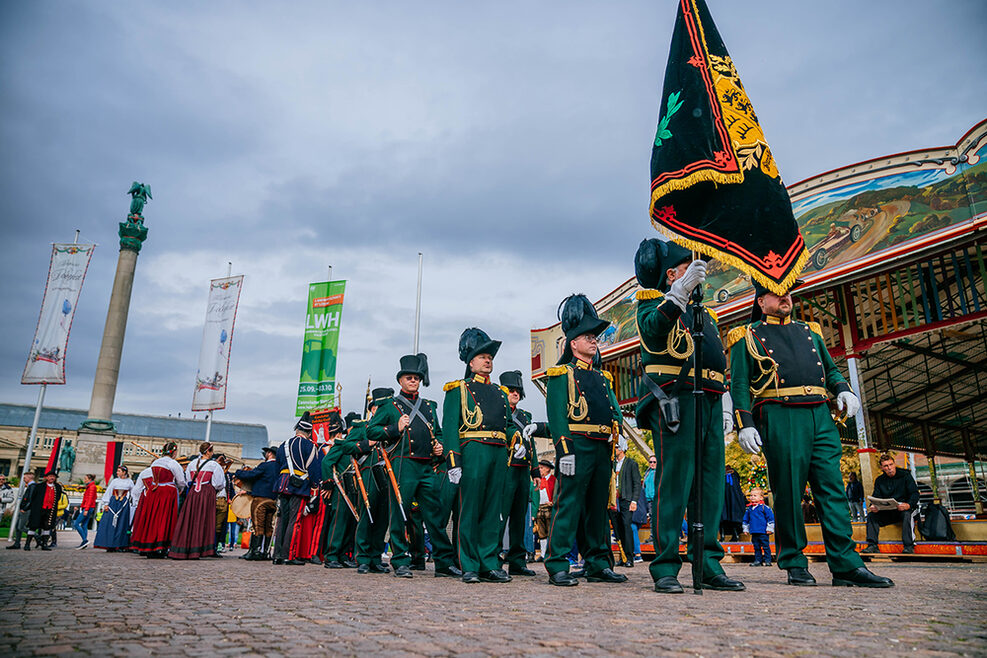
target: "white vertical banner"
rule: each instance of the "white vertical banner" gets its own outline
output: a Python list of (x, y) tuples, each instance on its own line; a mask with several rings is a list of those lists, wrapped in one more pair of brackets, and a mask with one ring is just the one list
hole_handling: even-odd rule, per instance
[(223, 409), (226, 405), (227, 380), (232, 339), (238, 303), (243, 281), (243, 275), (229, 277), (211, 280), (204, 328), (193, 397), (192, 411)]
[(65, 357), (70, 331), (79, 297), (95, 245), (91, 244), (57, 244), (53, 246), (47, 282), (35, 335), (22, 377), (22, 384), (65, 384)]

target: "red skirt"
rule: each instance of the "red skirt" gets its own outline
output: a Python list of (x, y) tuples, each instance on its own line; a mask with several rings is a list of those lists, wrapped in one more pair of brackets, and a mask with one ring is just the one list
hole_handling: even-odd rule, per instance
[(159, 486), (152, 490), (146, 490), (143, 494), (133, 526), (131, 538), (131, 547), (141, 553), (147, 553), (167, 550), (171, 542), (177, 514), (177, 503), (178, 493), (176, 488), (172, 486)]
[(296, 559), (309, 560), (314, 554), (313, 549), (313, 537), (318, 543), (318, 537), (316, 531), (317, 514), (302, 515), (308, 500), (303, 500), (300, 506), (291, 543), (289, 549), (289, 559)]
[(168, 557), (174, 559), (195, 559), (214, 556), (216, 545), (216, 489), (207, 483), (197, 492), (194, 486), (190, 490), (179, 514)]

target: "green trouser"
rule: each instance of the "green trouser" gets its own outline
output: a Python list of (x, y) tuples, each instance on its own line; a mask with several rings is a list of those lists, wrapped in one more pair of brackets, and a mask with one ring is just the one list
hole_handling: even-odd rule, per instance
[(826, 404), (795, 406), (767, 403), (761, 407), (759, 425), (772, 493), (774, 494), (775, 536), (778, 568), (808, 567), (808, 562), (802, 551), (807, 543), (801, 500), (807, 481), (811, 488), (820, 520), (828, 565), (832, 572), (845, 572), (864, 565), (856, 551), (840, 468), (842, 450), (839, 435)]
[[(433, 558), (436, 568), (446, 568), (454, 564), (453, 559), (452, 545), (446, 532), (450, 507), (442, 496), (441, 482), (431, 468), (430, 463), (406, 458), (392, 460), (409, 523), (415, 523), (410, 510), (412, 501), (417, 501), (420, 512), (420, 518), (428, 532), (433, 548)], [(394, 567), (411, 564), (411, 541), (401, 513), (401, 509), (392, 493), (390, 511), (390, 535), (391, 563)], [(419, 540), (423, 548), (423, 536)]]
[[(433, 475), (433, 490), (436, 496), (436, 527), (442, 530), (439, 535), (441, 541), (438, 545), (432, 539), (433, 551), (432, 556), (437, 566), (447, 564), (459, 567), (459, 540), (458, 536), (459, 518), (459, 503), (458, 499), (459, 485), (452, 484), (448, 479), (448, 474), (444, 465), (440, 465), (439, 469)], [(451, 515), (452, 522), (451, 534), (447, 533), (446, 529), (449, 525)]]
[(593, 575), (613, 566), (613, 557), (610, 539), (608, 504), (611, 478), (613, 474), (612, 448), (609, 441), (590, 439), (576, 436), (573, 441), (573, 453), (575, 457), (575, 472), (573, 476), (558, 475), (555, 486), (554, 503), (549, 529), (548, 546), (548, 558), (544, 561), (549, 575), (569, 570), (569, 562), (566, 556), (576, 543), (583, 557), (587, 575)]
[[(679, 394), (681, 425), (675, 434), (668, 432), (659, 421), (658, 405), (652, 405), (647, 413), (648, 427), (652, 428), (654, 450), (657, 462), (652, 518), (657, 520), (655, 532), (655, 556), (650, 565), (650, 572), (654, 580), (667, 576), (677, 576), (681, 568), (682, 560), (679, 554), (679, 539), (684, 515), (688, 507), (690, 520), (694, 517), (690, 501), (695, 471), (695, 399), (691, 392)], [(703, 440), (703, 495), (701, 521), (704, 527), (704, 553), (703, 570), (704, 578), (724, 572), (719, 563), (725, 553), (717, 538), (724, 501), (725, 463), (721, 395), (707, 393), (702, 396)], [(687, 552), (691, 563), (693, 551), (691, 536)]]
[(459, 559), (462, 571), (478, 573), (501, 569), (499, 555), (501, 544), (501, 502), (507, 470), (507, 448), (502, 445), (483, 444), (477, 441), (469, 441), (462, 447), (462, 476), (460, 484)]
[(334, 486), (330, 500), (331, 516), (326, 542), (325, 562), (342, 562), (349, 546), (355, 527), (355, 519), (340, 494), (338, 488)]
[[(389, 486), (382, 489), (377, 485), (377, 480), (372, 473), (372, 467), (363, 468), (361, 475), (368, 497), (371, 514), (368, 516), (366, 503), (362, 498), (362, 494), (358, 493), (358, 498), (354, 502), (360, 516), (356, 531), (355, 550), (356, 562), (361, 565), (380, 564), (385, 546), (385, 538), (388, 527), (388, 510)], [(369, 522), (372, 514), (373, 523)]]
[(530, 498), (531, 481), (530, 470), (527, 466), (509, 466), (507, 474), (503, 500), (502, 519), (500, 534), (503, 538), (505, 526), (508, 532), (509, 546), (507, 553), (507, 564), (516, 569), (527, 568), (527, 553), (524, 542), (525, 538), (526, 520)]

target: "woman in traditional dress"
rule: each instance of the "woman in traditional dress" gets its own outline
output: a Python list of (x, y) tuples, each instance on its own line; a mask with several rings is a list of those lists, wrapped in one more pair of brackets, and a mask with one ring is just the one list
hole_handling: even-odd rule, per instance
[(173, 456), (177, 451), (177, 443), (169, 442), (164, 445), (163, 456), (153, 461), (150, 467), (150, 478), (142, 478), (142, 496), (133, 527), (131, 546), (146, 557), (162, 557), (167, 553), (175, 527), (178, 501), (178, 491), (185, 488), (186, 480), (185, 473)]
[(189, 484), (189, 489), (179, 514), (177, 523), (168, 554), (171, 559), (193, 559), (216, 556), (217, 498), (220, 494), (225, 497), (226, 478), (223, 469), (214, 458), (214, 451), (211, 443), (205, 442), (200, 445), (200, 455), (189, 463), (186, 472)]
[(130, 494), (134, 484), (129, 477), (129, 471), (126, 466), (121, 465), (117, 468), (116, 476), (107, 486), (100, 503), (102, 507), (102, 515), (97, 530), (94, 547), (106, 549), (109, 553), (128, 547), (130, 542)]

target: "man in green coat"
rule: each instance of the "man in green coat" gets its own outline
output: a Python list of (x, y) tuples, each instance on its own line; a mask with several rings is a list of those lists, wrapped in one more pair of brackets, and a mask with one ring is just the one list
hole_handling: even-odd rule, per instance
[(390, 535), (391, 563), (396, 577), (412, 578), (411, 540), (407, 527), (413, 522), (412, 505), (416, 501), (432, 544), (436, 576), (462, 577), (462, 573), (455, 564), (452, 545), (446, 532), (449, 511), (441, 494), (441, 483), (436, 481), (433, 464), (443, 458), (442, 433), (436, 403), (425, 399), (419, 393), (420, 386), (429, 384), (426, 354), (401, 356), (397, 380), (400, 386), (398, 395), (383, 402), (368, 426), (368, 437), (382, 444), (390, 456), (403, 506), (398, 502), (396, 490), (391, 492), (390, 507)]
[[(657, 593), (680, 593), (684, 591), (677, 578), (682, 562), (679, 552), (680, 529), (691, 495), (695, 473), (696, 432), (701, 432), (703, 493), (700, 519), (705, 529), (702, 589), (741, 591), (746, 588), (741, 582), (728, 578), (719, 563), (725, 553), (717, 538), (724, 501), (725, 472), (724, 435), (732, 430), (729, 394), (725, 394), (726, 360), (715, 313), (704, 305), (701, 384), (704, 394), (701, 399), (703, 428), (695, 427), (696, 400), (693, 391), (696, 376), (693, 339), (691, 335), (692, 311), (687, 307), (693, 290), (704, 282), (706, 266), (702, 260), (693, 260), (690, 252), (674, 243), (652, 239), (642, 241), (635, 256), (635, 270), (638, 281), (644, 289), (637, 292), (637, 320), (644, 377), (640, 385), (637, 412), (638, 427), (652, 432), (656, 466), (655, 493), (652, 512), (654, 521), (655, 557), (649, 567)], [(678, 420), (667, 407), (678, 403)], [(694, 548), (689, 538), (688, 554), (691, 563)]]
[(731, 367), (731, 387), (741, 447), (751, 454), (764, 450), (774, 503), (778, 567), (788, 571), (788, 585), (813, 586), (817, 583), (807, 569), (808, 562), (802, 551), (807, 543), (800, 499), (809, 482), (821, 522), (827, 562), (832, 573), (834, 586), (893, 587), (892, 581), (869, 572), (856, 552), (840, 469), (841, 442), (827, 403), (829, 393), (836, 397), (837, 409), (853, 417), (860, 404), (829, 354), (819, 324), (791, 320), (793, 304), (790, 292), (780, 296), (756, 284), (751, 323), (731, 330), (728, 339)]
[(391, 485), (384, 460), (381, 455), (383, 448), (378, 437), (373, 436), (370, 429), (386, 404), (393, 399), (394, 393), (392, 388), (377, 388), (372, 391), (372, 409), (370, 419), (366, 426), (366, 443), (359, 451), (366, 456), (360, 464), (362, 482), (367, 494), (370, 508), (368, 513), (366, 502), (362, 500), (362, 492), (357, 494), (361, 499), (353, 502), (358, 506), (359, 519), (355, 536), (355, 555), (358, 566), (358, 573), (386, 573), (380, 559), (385, 547), (385, 539), (389, 523), (389, 501)]
[(486, 582), (501, 583), (508, 582), (512, 579), (502, 568), (500, 560), (502, 499), (507, 473), (507, 439), (518, 430), (512, 421), (506, 390), (490, 382), (494, 358), (501, 344), (477, 328), (468, 328), (460, 335), (459, 358), (467, 365), (464, 379), (451, 382), (444, 386), (443, 433), (444, 452), (448, 455), (448, 478), (451, 483), (460, 485), (459, 499), (458, 546), (459, 565), (463, 572), (462, 581), (468, 583)]
[(594, 307), (584, 295), (572, 295), (563, 302), (560, 317), (566, 344), (558, 366), (548, 369), (547, 397), (546, 401), (549, 429), (556, 448), (557, 479), (548, 542), (548, 557), (545, 561), (551, 584), (559, 586), (575, 586), (579, 581), (570, 572), (567, 556), (576, 542), (584, 558), (586, 579), (591, 582), (620, 583), (628, 579), (612, 570), (614, 562), (610, 538), (608, 508), (613, 470), (613, 445), (620, 428), (621, 414), (612, 385), (612, 376), (595, 365), (599, 362), (597, 336), (611, 324), (599, 318)]
[(510, 457), (503, 500), (501, 536), (508, 530), (509, 546), (506, 556), (509, 575), (534, 576), (535, 572), (527, 567), (527, 551), (525, 547), (525, 535), (528, 521), (532, 482), (540, 477), (533, 436), (547, 436), (547, 423), (531, 423), (531, 414), (517, 406), (524, 396), (522, 371), (515, 370), (502, 373), (499, 379), (501, 386), (507, 389), (511, 416), (517, 430), (511, 438), (508, 450)]

